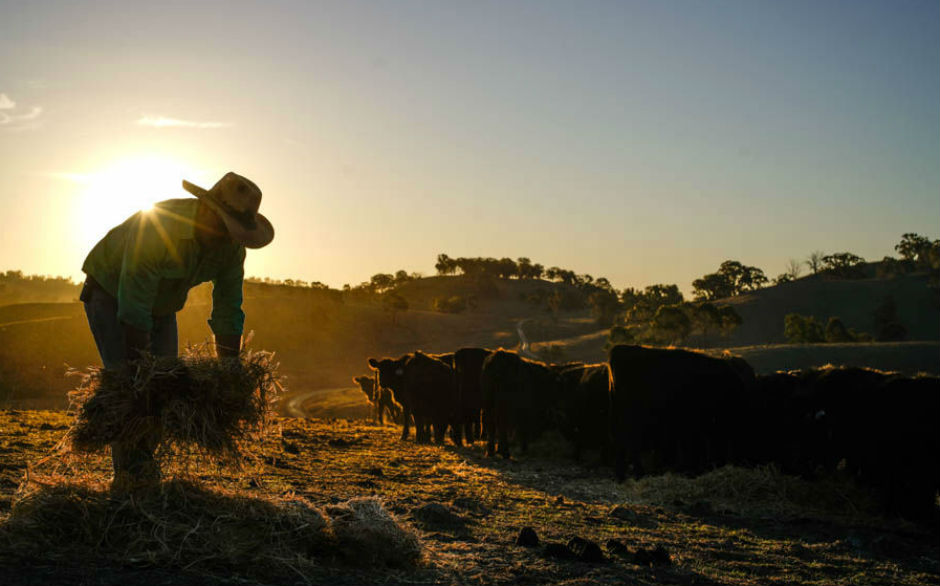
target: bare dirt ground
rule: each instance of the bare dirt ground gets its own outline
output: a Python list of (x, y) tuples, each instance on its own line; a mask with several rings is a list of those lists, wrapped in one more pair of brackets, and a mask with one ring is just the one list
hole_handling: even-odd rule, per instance
[[(421, 566), (412, 570), (373, 570), (324, 560), (322, 568), (311, 574), (260, 575), (251, 568), (155, 567), (101, 557), (65, 560), (54, 555), (25, 559), (0, 544), (0, 583), (11, 586), (34, 584), (124, 584), (132, 581), (153, 584), (563, 584), (583, 586), (594, 584), (940, 584), (940, 535), (937, 528), (871, 514), (834, 483), (830, 493), (791, 479), (784, 490), (769, 491), (763, 503), (745, 483), (728, 485), (708, 498), (685, 497), (661, 488), (698, 482), (664, 477), (618, 485), (605, 467), (573, 464), (560, 444), (536, 446), (530, 454), (509, 461), (484, 459), (481, 447), (425, 446), (398, 440), (399, 430), (355, 421), (279, 418), (276, 433), (257, 449), (263, 465), (256, 474), (244, 475), (213, 471), (197, 475), (201, 482), (263, 494), (295, 493), (320, 506), (377, 494), (400, 520), (417, 530), (425, 551)], [(68, 416), (56, 411), (0, 411), (0, 526), (8, 516), (27, 466), (48, 452), (67, 430)], [(566, 548), (545, 545), (566, 543), (575, 536), (598, 543), (603, 557), (592, 561), (560, 558)], [(522, 527), (535, 529), (541, 544), (535, 548), (515, 545)], [(619, 555), (605, 546), (613, 538), (625, 547)], [(106, 478), (109, 461), (102, 457), (96, 471)], [(746, 472), (715, 472), (741, 478), (750, 478)], [(796, 498), (801, 489), (820, 498)], [(649, 554), (660, 546), (669, 556)]]

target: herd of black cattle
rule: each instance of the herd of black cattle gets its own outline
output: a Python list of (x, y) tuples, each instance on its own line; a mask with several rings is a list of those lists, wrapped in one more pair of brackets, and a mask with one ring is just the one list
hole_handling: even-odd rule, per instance
[(613, 463), (618, 479), (642, 476), (647, 470), (696, 474), (725, 464), (748, 465), (775, 464), (782, 472), (811, 478), (833, 473), (846, 474), (872, 489), (888, 510), (911, 517), (936, 516), (936, 495), (940, 487), (940, 378), (929, 376), (910, 377), (863, 368), (827, 368), (759, 375), (739, 356), (716, 357), (693, 351), (622, 345), (612, 348), (607, 364), (545, 364), (502, 349), (464, 348), (452, 353), (431, 355), (418, 351), (396, 358), (368, 359), (374, 375), (355, 377), (382, 421), (386, 412), (403, 423), (402, 439), (407, 439), (412, 418), (417, 442), (444, 442), (448, 428), (455, 445), (485, 439), (487, 455), (508, 457), (510, 437), (525, 451), (530, 442), (549, 429), (556, 429), (571, 443), (575, 459), (586, 449), (597, 450), (604, 460)]

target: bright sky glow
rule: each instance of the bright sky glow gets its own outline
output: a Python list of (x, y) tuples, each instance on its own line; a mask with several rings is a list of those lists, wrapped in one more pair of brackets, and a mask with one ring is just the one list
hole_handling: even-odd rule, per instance
[(676, 282), (687, 292), (692, 280), (731, 258), (763, 268), (771, 278), (812, 251), (850, 251), (874, 261), (889, 253), (904, 231), (940, 238), (940, 4), (934, 1), (749, 0), (679, 1), (358, 2), (249, 1), (161, 2), (52, 0), (4, 3), (0, 25), (0, 195), (6, 228), (0, 232), (0, 269), (75, 276), (93, 242), (135, 210), (161, 199), (188, 197), (179, 184), (185, 178), (207, 187), (230, 169), (253, 179), (265, 193), (261, 209), (277, 228), (273, 245), (248, 254), (248, 274), (341, 284), (400, 269), (430, 273), (439, 251), (454, 256), (519, 256), (608, 278), (617, 287)]

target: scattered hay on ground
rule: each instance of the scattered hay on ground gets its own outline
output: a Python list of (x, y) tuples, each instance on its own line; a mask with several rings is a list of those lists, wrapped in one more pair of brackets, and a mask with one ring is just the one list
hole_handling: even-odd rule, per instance
[(341, 551), (355, 553), (351, 558), (374, 566), (405, 567), (416, 565), (421, 556), (421, 545), (415, 533), (402, 528), (384, 507), (379, 499), (372, 497), (352, 499), (343, 504), (326, 507), (325, 511), (332, 521), (333, 534)]
[(171, 448), (197, 449), (211, 455), (236, 460), (241, 454), (241, 446), (256, 437), (270, 422), (277, 393), (282, 390), (273, 354), (266, 352), (244, 352), (240, 360), (217, 360), (209, 351), (207, 345), (190, 349), (182, 359), (145, 355), (122, 370), (89, 369), (78, 389), (69, 394), (78, 415), (68, 437), (70, 450), (86, 453), (100, 451), (115, 442), (135, 443), (155, 435), (162, 437), (164, 452)]
[(750, 468), (725, 466), (694, 478), (688, 478), (672, 473), (627, 481), (622, 488), (629, 501), (665, 505), (679, 504), (690, 505), (704, 503), (716, 510), (722, 510), (750, 516), (804, 516), (808, 513), (824, 516), (837, 516), (874, 515), (878, 508), (870, 495), (849, 482), (836, 479), (809, 481), (783, 474), (773, 466)]
[(82, 484), (61, 484), (31, 492), (16, 502), (10, 515), (0, 526), (0, 548), (8, 555), (64, 560), (105, 560), (126, 565), (174, 567), (214, 573), (272, 576), (296, 573), (303, 575), (314, 568), (338, 560), (360, 565), (410, 567), (420, 562), (421, 546), (413, 531), (397, 522), (377, 499), (357, 499), (329, 508), (328, 515), (301, 498), (252, 495), (175, 479), (145, 493), (115, 494)]

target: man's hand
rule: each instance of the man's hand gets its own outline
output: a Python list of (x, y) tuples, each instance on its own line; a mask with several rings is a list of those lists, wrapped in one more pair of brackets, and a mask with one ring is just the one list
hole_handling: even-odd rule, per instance
[(215, 335), (215, 339), (217, 356), (219, 359), (226, 358), (238, 358), (241, 346), (241, 335)]
[(125, 360), (135, 360), (139, 358), (141, 353), (150, 350), (150, 333), (146, 331), (138, 329), (128, 324), (123, 324), (125, 345)]

